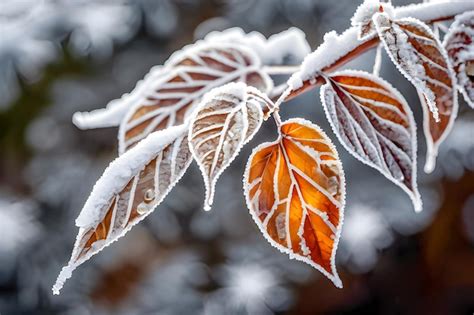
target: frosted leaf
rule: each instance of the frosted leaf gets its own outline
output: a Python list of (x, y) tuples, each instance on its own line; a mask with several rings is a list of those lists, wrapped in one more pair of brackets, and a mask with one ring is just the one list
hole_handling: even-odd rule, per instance
[(112, 162), (95, 185), (81, 212), (76, 220), (76, 225), (80, 228), (69, 263), (62, 270), (53, 288), (53, 293), (58, 294), (64, 283), (71, 275), (73, 270), (110, 244), (122, 236), (160, 204), (164, 198), (182, 176), (190, 164), (192, 158), (187, 141), (188, 125), (181, 125), (151, 134), (136, 146)]
[(439, 145), (446, 137), (450, 130), (456, 116), (458, 108), (454, 74), (451, 64), (443, 47), (431, 30), (421, 21), (411, 18), (392, 20), (384, 13), (377, 13), (373, 18), (380, 38), (384, 45), (385, 49), (393, 62), (400, 71), (417, 89), (424, 112), (424, 130), (428, 148), (425, 166), (425, 172), (431, 172), (434, 168)]
[(281, 124), (280, 138), (274, 142), (262, 144), (255, 149), (248, 161), (244, 178), (244, 191), (248, 207), (253, 218), (263, 235), (272, 245), (292, 258), (302, 261), (322, 272), (338, 287), (343, 287), (335, 266), (335, 255), (341, 230), (345, 200), (345, 189), (344, 174), (337, 152), (328, 137), (316, 126), (302, 119), (291, 119)]
[[(262, 106), (272, 106), (272, 102), (256, 89), (247, 86), (243, 83), (230, 83), (224, 86), (217, 88), (206, 94), (193, 116), (189, 133), (189, 140), (191, 151), (202, 172), (206, 187), (205, 210), (209, 210), (213, 202), (216, 181), (222, 173), (236, 157), (244, 144), (248, 142), (259, 129), (263, 120), (263, 113)], [(265, 99), (269, 101), (262, 104)]]
[(241, 45), (226, 43), (215, 43), (199, 42), (185, 48), (181, 51), (174, 53), (165, 64), (166, 74), (155, 80), (151, 79), (122, 121), (119, 130), (119, 153), (124, 152), (153, 131), (164, 129), (184, 122), (196, 108), (204, 94), (214, 88), (233, 81), (240, 81), (266, 92), (270, 90), (273, 85), (270, 77), (261, 71), (261, 62), (258, 56), (251, 50)]
[[(415, 86), (419, 90), (426, 96), (426, 101), (436, 120), (438, 120), (438, 110), (435, 103), (435, 96), (432, 90), (427, 86), (428, 76), (423, 65), (424, 60), (422, 56), (423, 52), (420, 52), (410, 41), (411, 38), (416, 39), (417, 33), (409, 33), (408, 29), (402, 28), (400, 24), (391, 20), (385, 13), (374, 15), (374, 21), (379, 35), (384, 45), (387, 52), (397, 67)], [(421, 25), (422, 21), (407, 21), (409, 26), (417, 27), (416, 23)], [(420, 40), (432, 40), (428, 36)], [(424, 56), (426, 60), (431, 56)], [(432, 37), (434, 40), (434, 33)]]
[(451, 17), (459, 14), (463, 12), (469, 11), (474, 9), (474, 2), (467, 0), (459, 0), (451, 1), (441, 0), (439, 1), (430, 1), (433, 3), (414, 3), (409, 5), (397, 7), (395, 9), (395, 18), (405, 18), (409, 17), (424, 21), (439, 21), (446, 20), (447, 17)]
[[(212, 32), (206, 36), (204, 40), (185, 47), (182, 51), (176, 53), (166, 62), (165, 66), (157, 66), (152, 69), (130, 94), (125, 94), (119, 99), (110, 102), (106, 108), (84, 113), (76, 113), (73, 118), (73, 122), (81, 129), (118, 126), (128, 111), (133, 110), (129, 116), (142, 114), (133, 111), (142, 111), (148, 113), (147, 106), (156, 107), (168, 107), (169, 111), (163, 108), (156, 116), (149, 118), (151, 125), (177, 120), (177, 125), (183, 119), (182, 114), (188, 114), (192, 109), (192, 105), (196, 105), (203, 94), (213, 88), (231, 81), (242, 81), (267, 93), (272, 87), (272, 83), (269, 77), (259, 71), (262, 62), (269, 64), (278, 64), (283, 62), (286, 57), (290, 56), (297, 62), (301, 60), (311, 51), (302, 31), (295, 27), (271, 36), (267, 39), (261, 34), (257, 32), (245, 33), (239, 28), (232, 28), (221, 32)], [(186, 113), (169, 113), (171, 117), (167, 120), (166, 113), (180, 110)], [(173, 94), (166, 98), (167, 90), (172, 88)], [(168, 103), (175, 99), (174, 109)], [(182, 98), (179, 98), (178, 92), (182, 92)], [(120, 144), (120, 150), (126, 150)], [(151, 126), (145, 122), (141, 125)], [(174, 79), (178, 82), (169, 82)], [(187, 99), (187, 104), (182, 104)], [(176, 96), (173, 100), (171, 96)]]
[(364, 163), (376, 169), (390, 180), (402, 188), (411, 198), (416, 211), (422, 211), (422, 205), (416, 182), (416, 125), (411, 110), (402, 95), (389, 84), (380, 78), (365, 72), (345, 70), (334, 74), (327, 78), (327, 84), (321, 88), (321, 97), (328, 120), (341, 143), (351, 154)]
[(391, 19), (394, 15), (394, 8), (390, 2), (386, 3), (382, 2), (378, 0), (365, 0), (357, 9), (354, 15), (351, 19), (351, 25), (358, 28), (358, 38), (362, 40), (366, 38), (375, 34), (376, 30), (372, 20), (372, 18), (376, 12), (385, 12)]
[(458, 88), (466, 101), (474, 109), (474, 10), (457, 16), (445, 37), (443, 44), (447, 51), (457, 77)]

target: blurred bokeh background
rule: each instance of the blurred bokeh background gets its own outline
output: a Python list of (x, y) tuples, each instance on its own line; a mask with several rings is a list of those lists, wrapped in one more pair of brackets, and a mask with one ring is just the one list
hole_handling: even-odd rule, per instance
[[(52, 296), (51, 287), (61, 267), (69, 258), (77, 231), (74, 222), (94, 183), (117, 153), (116, 128), (80, 132), (70, 122), (73, 113), (102, 107), (110, 100), (130, 91), (154, 64), (162, 64), (172, 52), (212, 31), (237, 26), (247, 31), (257, 30), (267, 36), (294, 26), (303, 29), (313, 49), (321, 43), (323, 34), (331, 29), (341, 32), (349, 26), (351, 17), (359, 1), (298, 0), (1, 0), (0, 5), (0, 314), (49, 314), (80, 315), (95, 314), (467, 314), (474, 313), (474, 114), (461, 99), (459, 119), (441, 150), (435, 174), (425, 175), (422, 170), (426, 148), (421, 129), (421, 110), (415, 89), (402, 78), (384, 55), (381, 74), (404, 94), (415, 113), (418, 125), (419, 183), (424, 205), (423, 213), (414, 213), (409, 198), (381, 175), (353, 158), (337, 143), (345, 167), (348, 197), (342, 239), (337, 255), (337, 264), (345, 289), (337, 289), (317, 271), (278, 252), (265, 241), (249, 215), (241, 192), (243, 168), (253, 147), (275, 136), (274, 125), (269, 121), (221, 178), (212, 212), (202, 211), (203, 186), (197, 166), (193, 165), (186, 175), (158, 209), (123, 238), (80, 267), (66, 284), (60, 296)], [(336, 143), (336, 139), (325, 119), (317, 91), (312, 91), (283, 106), (282, 118), (302, 116), (320, 125)], [(374, 53), (369, 52), (346, 67), (371, 70)], [(393, 0), (395, 6), (408, 2)]]

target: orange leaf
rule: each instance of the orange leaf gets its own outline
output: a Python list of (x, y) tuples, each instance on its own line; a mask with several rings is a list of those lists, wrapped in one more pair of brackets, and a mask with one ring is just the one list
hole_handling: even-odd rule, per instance
[(365, 72), (344, 70), (327, 77), (327, 83), (321, 90), (321, 98), (328, 118), (334, 131), (343, 145), (351, 154), (364, 163), (376, 169), (406, 192), (412, 200), (416, 211), (421, 211), (422, 205), (416, 182), (416, 127), (412, 112), (402, 95), (388, 83), (376, 76)]
[(228, 43), (218, 43), (214, 44), (202, 43), (197, 43), (174, 54), (164, 66), (167, 73), (159, 77), (148, 87), (143, 91), (142, 96), (128, 112), (121, 123), (119, 131), (119, 150), (121, 154), (152, 132), (183, 123), (185, 119), (192, 113), (204, 94), (212, 89), (233, 81), (240, 81), (266, 92), (272, 88), (272, 82), (268, 75), (261, 71), (261, 62), (258, 56), (251, 50), (245, 46)]
[(242, 83), (230, 83), (207, 93), (196, 110), (189, 131), (189, 140), (191, 151), (202, 172), (206, 187), (205, 210), (210, 210), (213, 200), (216, 180), (235, 158), (244, 144), (251, 140), (262, 124), (263, 118), (262, 106), (268, 111), (274, 104), (263, 93)]
[[(391, 59), (403, 75), (417, 88), (423, 108), (424, 116), (424, 130), (427, 143), (427, 156), (425, 166), (425, 172), (430, 172), (434, 169), (439, 146), (448, 134), (457, 115), (458, 108), (455, 78), (453, 70), (443, 46), (427, 25), (418, 20), (411, 18), (392, 20), (384, 13), (377, 13), (373, 18), (380, 38), (384, 45), (387, 52)], [(429, 115), (430, 110), (434, 115)]]
[(444, 39), (443, 44), (447, 51), (457, 77), (458, 87), (464, 98), (469, 105), (474, 109), (474, 11), (470, 11), (456, 17), (455, 21), (450, 28)]
[(252, 216), (263, 234), (269, 242), (283, 252), (318, 269), (338, 287), (343, 287), (335, 266), (335, 255), (341, 229), (345, 199), (344, 173), (337, 152), (329, 139), (316, 125), (301, 119), (290, 119), (281, 125), (281, 136), (277, 141), (263, 144), (256, 148), (249, 159), (244, 177), (244, 189), (249, 209)]
[(181, 125), (151, 134), (136, 146), (119, 157), (110, 164), (96, 184), (84, 207), (76, 221), (76, 225), (80, 227), (71, 258), (67, 266), (63, 268), (53, 289), (54, 293), (58, 294), (64, 283), (71, 275), (73, 270), (114, 241), (122, 236), (154, 210), (183, 175), (192, 159), (187, 140), (188, 125)]

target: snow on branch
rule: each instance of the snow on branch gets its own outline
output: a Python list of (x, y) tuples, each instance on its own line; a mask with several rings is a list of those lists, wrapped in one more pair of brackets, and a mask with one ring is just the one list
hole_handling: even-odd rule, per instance
[[(301, 66), (301, 70), (293, 75), (288, 82), (291, 89), (296, 90), (302, 87), (304, 82), (314, 77), (319, 71), (327, 69), (339, 61), (352, 52), (363, 46), (374, 46), (378, 41), (375, 34), (368, 36), (361, 40), (358, 39), (359, 28), (354, 26), (339, 35), (334, 31), (327, 33), (324, 37), (324, 41), (314, 52), (307, 56)], [(417, 4), (394, 8), (394, 14), (395, 18), (399, 18), (412, 17), (427, 22), (437, 21), (451, 18), (456, 15), (470, 10), (474, 10), (474, 1), (470, 0), (465, 0), (461, 1), (446, 1), (442, 2)]]
[(164, 66), (156, 66), (147, 74), (143, 80), (139, 81), (135, 89), (130, 93), (124, 94), (121, 98), (109, 102), (105, 108), (99, 109), (89, 112), (79, 112), (74, 114), (73, 118), (73, 122), (79, 129), (88, 129), (110, 127), (118, 126), (121, 122), (128, 111), (135, 105), (143, 101), (144, 92), (148, 91), (156, 86), (157, 80), (167, 75), (181, 60), (199, 47), (220, 44), (225, 44), (240, 45), (249, 48), (256, 53), (261, 62), (266, 65), (282, 64), (289, 56), (293, 62), (299, 63), (312, 51), (306, 39), (305, 33), (297, 28), (293, 27), (271, 36), (267, 39), (265, 36), (258, 32), (245, 33), (241, 28), (233, 28), (220, 32), (211, 32), (204, 39), (189, 45), (178, 51), (172, 54)]

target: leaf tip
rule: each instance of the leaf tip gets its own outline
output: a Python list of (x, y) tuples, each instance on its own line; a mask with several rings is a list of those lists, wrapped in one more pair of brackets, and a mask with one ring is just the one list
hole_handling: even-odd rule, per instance
[(432, 173), (435, 167), (436, 163), (436, 156), (432, 153), (430, 154), (428, 154), (426, 160), (424, 167), (424, 171), (427, 175), (428, 174)]
[(333, 275), (334, 278), (332, 279), (334, 284), (337, 288), (341, 289), (343, 288), (343, 284), (341, 280), (337, 274), (337, 273)]
[(413, 201), (414, 209), (416, 213), (418, 213), (422, 211), (423, 209), (422, 201), (419, 195), (418, 196), (417, 195)]
[(75, 126), (80, 129), (86, 129), (86, 122), (85, 124), (86, 119), (84, 117), (86, 113), (80, 112), (75, 112), (72, 117), (72, 121)]
[(213, 199), (214, 201), (215, 185), (215, 180), (212, 184), (208, 183), (205, 179), (206, 183), (206, 194), (205, 198), (204, 205), (203, 209), (206, 211), (210, 211), (212, 209)]
[(69, 279), (72, 275), (73, 267), (72, 269), (69, 265), (64, 267), (63, 267), (59, 275), (58, 276), (56, 281), (52, 288), (53, 295), (59, 295), (62, 288), (67, 279)]

